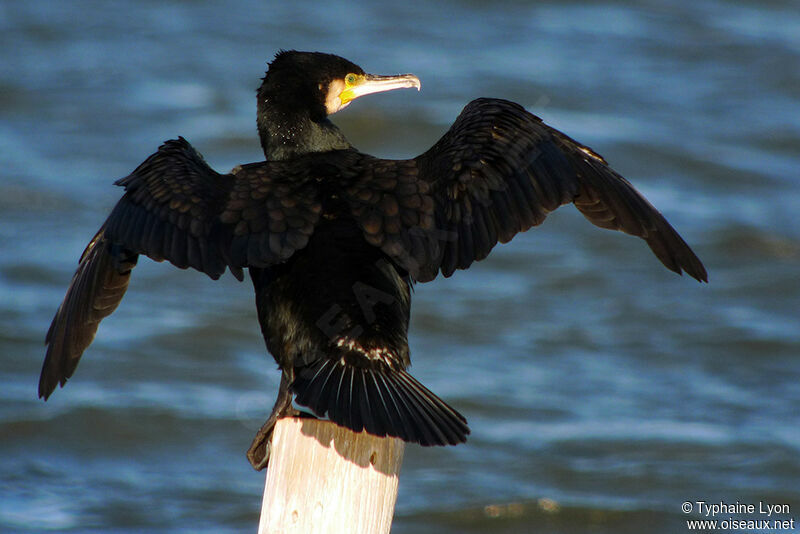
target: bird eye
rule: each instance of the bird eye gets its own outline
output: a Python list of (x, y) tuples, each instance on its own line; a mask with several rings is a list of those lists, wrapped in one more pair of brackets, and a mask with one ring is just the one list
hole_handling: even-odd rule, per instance
[(345, 77), (345, 81), (346, 85), (351, 86), (355, 84), (356, 82), (356, 75), (352, 73), (350, 73)]

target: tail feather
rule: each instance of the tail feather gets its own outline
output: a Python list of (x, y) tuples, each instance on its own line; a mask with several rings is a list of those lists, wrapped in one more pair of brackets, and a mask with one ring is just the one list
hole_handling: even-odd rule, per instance
[(416, 442), (415, 436), (413, 429), (404, 424), (403, 420), (400, 416), (400, 412), (397, 408), (394, 399), (386, 388), (384, 380), (375, 373), (362, 373), (369, 402), (370, 407), (375, 413), (374, 419), (376, 423), (375, 434), (385, 436), (390, 428), (402, 429), (404, 435), (408, 436), (409, 441)]
[(295, 369), (295, 381), (290, 386), (297, 404), (308, 408), (315, 414), (358, 432), (365, 431), (376, 436), (391, 436), (426, 446), (454, 444), (465, 442), (469, 431), (465, 418), (405, 371), (378, 365), (361, 367), (326, 358), (322, 358), (310, 366)]
[(38, 393), (45, 401), (59, 384), (63, 386), (74, 372), (82, 354), (94, 338), (100, 321), (114, 311), (126, 292), (131, 272), (139, 256), (129, 251), (116, 248), (106, 239), (103, 226), (84, 251), (65, 297), (54, 318), (46, 336), (47, 352), (41, 371)]
[(416, 422), (416, 433), (420, 443), (446, 443), (446, 440), (438, 439), (437, 433), (432, 427), (434, 426), (426, 410), (420, 408), (417, 404), (408, 390), (402, 389), (396, 381), (392, 381), (387, 384), (389, 388), (393, 388), (393, 398), (398, 400), (398, 407), (411, 415), (410, 421)]
[(399, 423), (395, 428), (402, 430), (404, 438), (409, 442), (426, 443), (431, 440), (424, 428), (424, 421), (413, 421), (418, 417), (414, 412), (409, 412), (408, 403), (404, 398), (403, 394), (399, 393), (393, 382), (386, 379), (385, 375), (377, 375), (376, 377), (380, 382), (379, 391), (382, 391), (389, 406), (387, 412)]
[[(452, 416), (449, 418), (447, 413), (435, 405), (433, 410), (425, 403), (426, 395), (432, 394), (417, 381), (412, 379), (411, 375), (404, 373), (397, 376), (398, 382), (406, 384), (408, 396), (414, 398), (414, 406), (426, 420), (432, 432), (436, 435), (438, 440), (444, 440), (450, 442), (450, 436), (458, 433), (460, 429), (453, 425), (454, 420)], [(443, 407), (450, 411), (455, 412), (446, 403)]]

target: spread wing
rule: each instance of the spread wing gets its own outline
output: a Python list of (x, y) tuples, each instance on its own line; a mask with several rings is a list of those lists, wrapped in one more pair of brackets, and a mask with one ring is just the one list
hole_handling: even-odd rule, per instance
[(89, 243), (82, 255), (65, 297), (52, 322), (46, 337), (47, 350), (39, 381), (39, 397), (47, 399), (59, 382), (63, 385), (73, 373), (84, 350), (93, 340), (100, 321), (114, 311), (127, 290), (130, 274), (138, 259), (138, 255), (119, 246), (114, 245), (105, 238), (105, 224)]
[(165, 259), (181, 268), (193, 267), (217, 280), (227, 267), (241, 280), (241, 267), (264, 267), (287, 260), (294, 251), (305, 246), (319, 217), (321, 205), (316, 189), (301, 165), (292, 165), (279, 162), (250, 164), (235, 168), (231, 174), (222, 175), (210, 168), (199, 153), (183, 138), (165, 143), (130, 175), (116, 182), (127, 190), (106, 221), (106, 238), (139, 254), (144, 254), (158, 261)]
[[(485, 258), (498, 242), (507, 242), (516, 234), (543, 222), (548, 213), (564, 204), (573, 203), (589, 221), (600, 227), (618, 230), (643, 238), (666, 268), (679, 273), (685, 271), (698, 280), (707, 281), (707, 274), (700, 260), (660, 213), (626, 180), (610, 168), (598, 154), (547, 125), (515, 103), (496, 99), (477, 99), (466, 106), (448, 132), (429, 150), (415, 159), (405, 162), (394, 162), (396, 167), (417, 176), (413, 186), (404, 186), (416, 203), (416, 195), (431, 210), (406, 216), (402, 202), (397, 217), (404, 224), (398, 231), (384, 214), (382, 232), (375, 240), (395, 261), (404, 266), (421, 282), (432, 280), (440, 272), (448, 277), (457, 269), (466, 269), (474, 261)], [(422, 235), (425, 246), (409, 244)], [(376, 196), (376, 201), (386, 202), (385, 194)], [(370, 230), (363, 224), (367, 236)]]
[(92, 341), (100, 321), (114, 310), (124, 296), (132, 270), (140, 253), (158, 261), (166, 260), (181, 268), (191, 267), (216, 279), (228, 268), (241, 280), (243, 267), (264, 267), (284, 261), (295, 251), (305, 246), (319, 218), (321, 207), (315, 184), (302, 173), (302, 166), (264, 162), (237, 167), (231, 174), (222, 175), (211, 169), (189, 143), (180, 138), (165, 143), (132, 173), (116, 183), (127, 190), (83, 254), (66, 295), (54, 318), (46, 338), (47, 351), (39, 382), (39, 396), (46, 399), (59, 383), (63, 386), (74, 371), (82, 354)]

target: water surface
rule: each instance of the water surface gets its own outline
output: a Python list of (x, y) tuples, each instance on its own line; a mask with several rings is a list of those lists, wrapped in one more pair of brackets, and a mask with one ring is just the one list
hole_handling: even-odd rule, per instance
[(252, 1), (18, 2), (0, 0), (0, 354), (0, 532), (255, 532), (264, 476), (251, 470), (243, 454), (274, 401), (279, 376), (260, 339), (250, 285), (226, 276), (216, 284), (200, 274), (141, 260), (123, 304), (103, 325), (73, 379), (45, 405), (35, 397), (44, 336), (84, 247), (122, 192), (111, 183), (132, 170), (164, 140), (182, 134), (220, 171), (261, 158), (255, 127), (255, 91), (267, 62), (279, 48), (337, 52), (375, 73), (413, 72), (422, 79), (422, 89), (367, 97), (334, 118), (358, 148), (383, 157), (412, 157), (432, 145), (468, 101), (481, 95), (511, 98), (602, 154), (656, 204), (705, 262), (711, 277), (708, 286), (665, 271), (640, 240), (591, 227), (573, 208), (564, 208), (466, 272), (416, 287), (411, 340), (414, 375), (468, 416), (473, 432), (467, 445), (432, 450), (407, 447), (394, 525), (394, 533), (685, 532), (681, 502), (694, 500), (786, 504), (800, 512), (800, 274), (800, 13), (793, 2), (540, 2), (344, 3), (313, 7)]

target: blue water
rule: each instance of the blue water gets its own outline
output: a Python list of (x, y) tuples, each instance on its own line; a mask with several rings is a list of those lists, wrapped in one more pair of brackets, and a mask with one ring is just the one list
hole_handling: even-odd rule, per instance
[(305, 7), (298, 3), (169, 1), (117, 2), (0, 1), (0, 459), (0, 532), (256, 532), (264, 476), (248, 465), (243, 452), (272, 406), (279, 376), (258, 332), (251, 287), (227, 276), (214, 284), (204, 275), (142, 260), (120, 309), (104, 323), (72, 380), (45, 404), (35, 398), (44, 334), (69, 282), (78, 257), (121, 193), (111, 182), (131, 171), (164, 140), (183, 134), (219, 171), (262, 158), (255, 129), (255, 91), (269, 58), (282, 47), (339, 53), (375, 73), (414, 72), (423, 89), (366, 97), (333, 118), (358, 148), (383, 157), (414, 157), (434, 143), (468, 101), (479, 96), (509, 97), (601, 153), (663, 212), (705, 262), (712, 283), (705, 285), (666, 271), (638, 239), (597, 229), (567, 206), (466, 272), (416, 287), (411, 340), (414, 375), (467, 416), (473, 432), (467, 445), (437, 449), (407, 447), (393, 529), (394, 533), (687, 532), (683, 501), (787, 504), (800, 522), (800, 178), (800, 11), (792, 1), (598, 2), (347, 2)]

